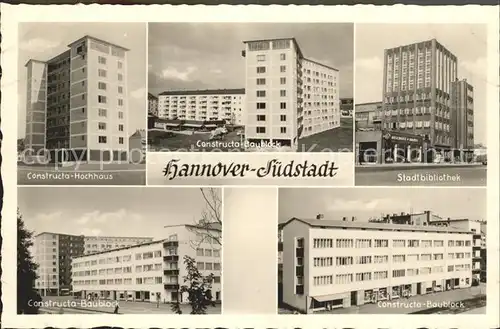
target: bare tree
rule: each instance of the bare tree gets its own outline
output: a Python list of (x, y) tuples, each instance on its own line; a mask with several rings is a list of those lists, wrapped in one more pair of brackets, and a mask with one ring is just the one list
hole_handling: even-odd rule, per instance
[(205, 206), (201, 212), (199, 219), (195, 220), (193, 225), (188, 227), (191, 231), (195, 233), (199, 238), (191, 244), (194, 248), (198, 247), (200, 243), (209, 243), (221, 246), (222, 244), (222, 201), (220, 189), (214, 188), (200, 188), (200, 191), (205, 202)]

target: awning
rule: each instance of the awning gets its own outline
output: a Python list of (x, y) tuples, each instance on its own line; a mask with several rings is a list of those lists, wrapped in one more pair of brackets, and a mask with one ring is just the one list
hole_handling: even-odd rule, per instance
[(328, 295), (324, 295), (311, 297), (318, 302), (323, 302), (336, 300), (345, 298), (346, 297), (345, 294), (330, 294)]

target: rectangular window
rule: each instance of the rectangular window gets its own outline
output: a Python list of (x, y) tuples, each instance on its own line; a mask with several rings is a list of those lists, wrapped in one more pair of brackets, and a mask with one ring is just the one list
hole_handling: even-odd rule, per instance
[(286, 55), (287, 54), (284, 53), (280, 54), (280, 60), (286, 60)]
[(122, 94), (123, 92), (123, 87), (122, 86), (118, 86), (118, 93)]
[(119, 144), (124, 144), (124, 138), (123, 137), (119, 137)]
[(118, 69), (121, 69), (123, 67), (123, 63), (120, 61), (117, 62)]
[(259, 73), (265, 73), (266, 71), (266, 67), (260, 66), (262, 67), (258, 67), (256, 68), (257, 72), (257, 73), (261, 74)]
[(260, 62), (265, 61), (266, 59), (265, 55), (257, 55), (257, 61)]
[(107, 142), (107, 137), (105, 136), (99, 136), (98, 138), (98, 142), (102, 144), (108, 143)]
[(266, 83), (266, 79), (264, 78), (257, 78), (257, 85), (265, 85)]
[(286, 97), (286, 90), (280, 90), (280, 96), (282, 97)]
[(280, 105), (280, 109), (286, 109), (286, 102), (281, 102)]
[(98, 69), (98, 76), (101, 77), (106, 77), (107, 75), (107, 74), (106, 70), (102, 69)]
[(285, 77), (281, 77), (280, 80), (280, 84), (282, 85), (286, 84), (286, 78)]
[(98, 112), (99, 117), (107, 117), (107, 110), (105, 109), (99, 109)]
[(106, 90), (106, 83), (102, 82), (98, 82), (98, 89), (102, 90)]
[(266, 120), (266, 116), (264, 115), (257, 115), (257, 121), (264, 121)]
[(119, 106), (123, 106), (123, 99), (118, 99), (118, 104)]
[(101, 56), (99, 56), (98, 59), (99, 64), (106, 64), (106, 58)]
[(100, 122), (98, 124), (98, 129), (101, 130), (106, 130), (106, 123)]
[(280, 67), (280, 71), (281, 73), (285, 73), (286, 71), (286, 66), (285, 65), (281, 65)]
[(98, 95), (98, 103), (104, 104), (108, 103), (107, 102), (106, 96)]
[(257, 105), (257, 109), (265, 109), (266, 107), (266, 103), (260, 102), (258, 102)]
[(123, 75), (119, 73), (118, 76), (118, 81), (122, 81), (123, 79)]
[(286, 122), (286, 115), (280, 115), (280, 121), (284, 122), (285, 120)]
[(122, 132), (124, 131), (124, 125), (120, 124), (119, 126), (118, 124), (119, 131)]
[(266, 95), (266, 91), (264, 90), (258, 90), (257, 92), (256, 90), (257, 97), (265, 97)]
[(266, 128), (264, 127), (256, 127), (256, 132), (259, 133), (264, 133), (266, 132)]
[(280, 127), (280, 132), (283, 134), (287, 133), (286, 132), (286, 127)]
[(119, 119), (123, 119), (124, 117), (124, 112), (120, 111), (118, 113), (118, 117)]

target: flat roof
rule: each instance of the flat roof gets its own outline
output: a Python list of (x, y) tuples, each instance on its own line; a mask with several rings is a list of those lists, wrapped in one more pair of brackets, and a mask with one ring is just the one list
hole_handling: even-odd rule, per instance
[(74, 257), (72, 258), (74, 259), (97, 255), (109, 253), (123, 250), (136, 248), (145, 246), (150, 245), (162, 243), (165, 241), (170, 241), (167, 239), (160, 239), (162, 240), (157, 240), (138, 244), (112, 249), (102, 251)]
[(304, 60), (306, 60), (315, 64), (331, 69), (337, 72), (339, 72), (339, 70), (338, 69), (331, 66), (329, 66), (325, 64), (318, 62), (314, 60), (312, 60), (308, 58), (304, 58)]
[(70, 47), (74, 44), (79, 42), (85, 39), (91, 39), (100, 42), (105, 43), (112, 46), (119, 48), (126, 51), (129, 51), (130, 49), (123, 47), (107, 41), (95, 37), (88, 35), (86, 35), (68, 44), (68, 47)]
[(459, 229), (450, 227), (420, 226), (400, 224), (376, 223), (370, 222), (350, 221), (315, 219), (300, 219), (295, 217), (282, 224), (282, 227), (295, 220), (299, 221), (311, 227), (316, 228), (348, 229), (380, 230), (393, 231), (411, 231), (430, 232), (453, 233), (463, 233), (470, 234), (473, 232), (466, 231)]
[(245, 89), (243, 88), (239, 88), (237, 89), (216, 89), (192, 90), (194, 89), (188, 90), (175, 90), (165, 91), (159, 94), (159, 96), (163, 95), (165, 96), (169, 95), (170, 96), (174, 96), (174, 95), (178, 96), (183, 95), (228, 95), (245, 94)]
[(79, 235), (63, 233), (62, 233), (43, 231), (43, 232), (36, 234), (35, 237), (44, 234), (60, 235), (69, 236), (79, 237), (88, 238), (113, 238), (132, 239), (152, 239), (152, 237), (129, 236), (101, 236), (93, 235), (95, 236), (83, 235)]
[(295, 37), (286, 37), (284, 38), (279, 38), (263, 39), (253, 40), (243, 41), (243, 43), (258, 42), (267, 42), (283, 40), (291, 40), (294, 44), (298, 52), (300, 57), (303, 58), (303, 54), (301, 49)]

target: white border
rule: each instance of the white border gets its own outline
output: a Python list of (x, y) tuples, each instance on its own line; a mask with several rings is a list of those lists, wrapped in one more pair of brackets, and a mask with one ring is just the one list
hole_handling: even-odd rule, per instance
[(17, 44), (17, 23), (21, 21), (61, 22), (70, 20), (76, 22), (106, 21), (111, 22), (144, 22), (148, 21), (179, 22), (294, 22), (417, 23), (488, 23), (488, 88), (487, 95), (489, 107), (488, 120), (488, 148), (492, 153), (499, 149), (498, 136), (499, 108), (498, 78), (498, 6), (447, 6), (425, 7), (396, 5), (392, 6), (311, 6), (190, 6), (110, 6), (90, 5), (34, 6), (22, 5), (14, 6), (1, 4), (2, 18), (2, 66), (3, 70), (2, 89), (2, 109), (4, 138), (2, 148), (3, 159), (2, 174), (5, 194), (4, 199), (2, 234), (3, 239), (2, 260), (3, 275), (2, 279), (3, 303), (2, 326), (7, 327), (27, 328), (54, 327), (89, 327), (109, 325), (121, 327), (157, 327), (166, 322), (169, 328), (182, 327), (198, 327), (202, 324), (204, 328), (225, 326), (230, 327), (314, 327), (323, 328), (344, 327), (415, 328), (421, 326), (467, 328), (492, 328), (498, 326), (499, 297), (498, 292), (498, 264), (494, 260), (499, 259), (498, 216), (498, 174), (499, 167), (498, 154), (489, 153), (488, 174), (488, 292), (487, 315), (462, 315), (458, 316), (440, 315), (412, 315), (410, 322), (406, 316), (368, 315), (339, 315), (289, 316), (285, 315), (267, 316), (238, 316), (206, 315), (202, 318), (189, 316), (161, 315), (49, 315), (26, 316), (15, 315), (16, 275), (13, 269), (16, 263), (16, 223), (15, 219), (17, 199), (16, 186), (16, 155), (17, 125), (12, 123), (17, 119)]

